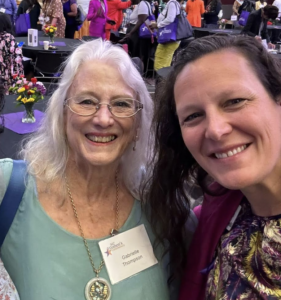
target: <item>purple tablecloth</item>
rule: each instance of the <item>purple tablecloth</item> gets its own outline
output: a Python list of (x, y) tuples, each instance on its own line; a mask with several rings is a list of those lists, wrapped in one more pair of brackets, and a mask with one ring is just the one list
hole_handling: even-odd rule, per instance
[(34, 110), (34, 115), (36, 119), (36, 123), (22, 123), (22, 119), (24, 112), (12, 113), (2, 115), (4, 116), (5, 127), (19, 134), (25, 134), (34, 132), (38, 130), (39, 126), (44, 115), (44, 113), (40, 111), (36, 110)]
[[(54, 46), (66, 46), (66, 43), (64, 42), (55, 41), (55, 42), (50, 45)], [(43, 46), (44, 45), (44, 41), (39, 41), (39, 44)]]

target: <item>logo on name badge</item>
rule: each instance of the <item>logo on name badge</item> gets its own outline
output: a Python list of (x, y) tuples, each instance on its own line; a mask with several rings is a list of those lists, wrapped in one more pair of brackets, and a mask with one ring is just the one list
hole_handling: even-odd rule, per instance
[(107, 246), (107, 251), (105, 252), (107, 255), (107, 257), (113, 254), (112, 253), (112, 252), (117, 250), (125, 246), (122, 242), (118, 242), (118, 243), (113, 242), (111, 243), (110, 244), (108, 248)]

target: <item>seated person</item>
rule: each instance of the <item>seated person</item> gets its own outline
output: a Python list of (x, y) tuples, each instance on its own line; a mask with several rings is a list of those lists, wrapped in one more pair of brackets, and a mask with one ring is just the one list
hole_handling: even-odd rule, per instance
[(262, 39), (266, 39), (269, 47), (274, 47), (274, 45), (270, 43), (270, 40), (267, 29), (267, 21), (270, 19), (275, 20), (278, 15), (278, 8), (274, 6), (270, 5), (265, 6), (265, 7), (253, 12), (250, 14), (246, 24), (240, 33), (245, 34), (252, 36), (261, 41)]

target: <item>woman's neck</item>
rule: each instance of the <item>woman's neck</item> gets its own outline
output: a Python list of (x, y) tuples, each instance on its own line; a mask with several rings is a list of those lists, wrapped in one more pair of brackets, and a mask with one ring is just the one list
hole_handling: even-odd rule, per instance
[(272, 182), (258, 185), (253, 187), (249, 187), (241, 190), (245, 196), (251, 205), (253, 213), (257, 215), (266, 217), (281, 214), (281, 178), (276, 182)]

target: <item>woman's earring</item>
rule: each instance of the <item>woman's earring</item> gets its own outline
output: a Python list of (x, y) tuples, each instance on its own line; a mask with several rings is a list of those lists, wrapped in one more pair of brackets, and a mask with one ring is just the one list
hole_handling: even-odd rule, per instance
[(133, 151), (136, 151), (136, 145), (138, 138), (137, 134), (134, 140), (133, 149)]

